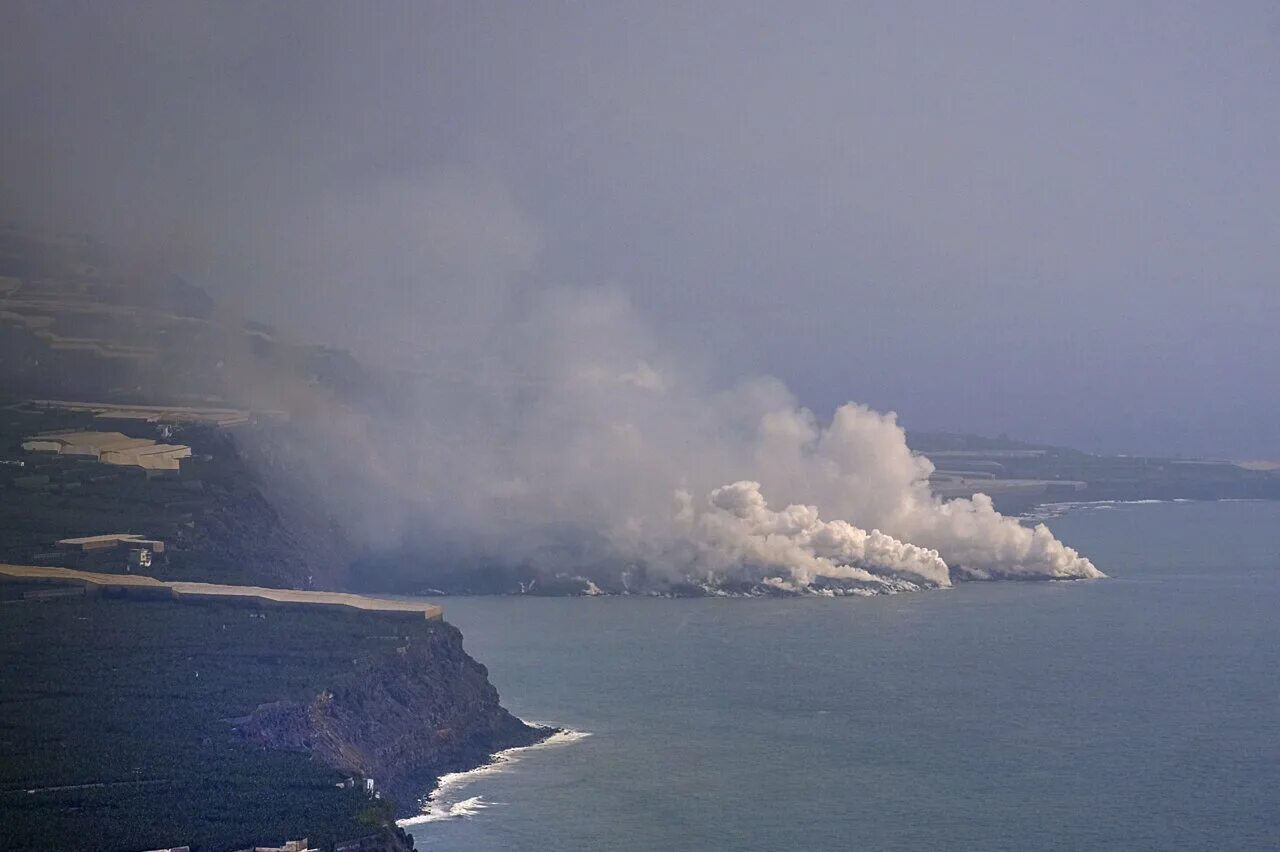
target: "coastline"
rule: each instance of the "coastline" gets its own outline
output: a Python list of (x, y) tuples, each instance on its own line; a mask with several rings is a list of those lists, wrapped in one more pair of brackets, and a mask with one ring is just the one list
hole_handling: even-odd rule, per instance
[(1263, 497), (1224, 497), (1204, 499), (1179, 497), (1164, 499), (1151, 498), (1129, 499), (1110, 499), (1063, 501), (1048, 501), (1031, 505), (1013, 516), (1022, 523), (1040, 523), (1062, 517), (1066, 514), (1078, 510), (1106, 510), (1121, 506), (1167, 504), (1260, 502), (1274, 502), (1277, 498)]
[(525, 724), (546, 734), (539, 740), (529, 745), (512, 747), (492, 753), (486, 761), (470, 769), (456, 771), (439, 776), (430, 792), (418, 800), (418, 813), (395, 820), (397, 827), (407, 829), (443, 820), (470, 817), (492, 805), (480, 796), (448, 801), (450, 793), (466, 787), (482, 778), (502, 772), (531, 753), (539, 750), (576, 743), (593, 735), (588, 732), (541, 722), (521, 720)]

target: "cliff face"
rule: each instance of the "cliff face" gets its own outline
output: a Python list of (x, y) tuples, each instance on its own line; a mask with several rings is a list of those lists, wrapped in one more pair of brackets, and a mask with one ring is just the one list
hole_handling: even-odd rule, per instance
[(316, 759), (343, 772), (375, 779), (380, 790), (395, 801), (400, 812), (409, 813), (441, 775), (482, 765), (494, 751), (537, 743), (552, 731), (527, 725), (501, 707), (497, 691), (488, 681), (486, 668), (463, 651), (461, 633), (449, 623), (435, 622), (424, 632), (417, 631), (392, 650), (356, 661), (353, 671), (307, 702), (277, 702), (263, 705), (236, 724), (243, 735), (267, 748), (309, 751)]

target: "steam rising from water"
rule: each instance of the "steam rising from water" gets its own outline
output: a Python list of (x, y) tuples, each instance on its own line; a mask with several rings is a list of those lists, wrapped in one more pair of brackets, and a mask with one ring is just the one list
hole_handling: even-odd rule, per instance
[(804, 587), (819, 577), (847, 579), (882, 584), (894, 577), (935, 585), (949, 585), (948, 567), (937, 552), (903, 542), (875, 529), (869, 533), (843, 520), (820, 521), (817, 506), (791, 505), (780, 511), (770, 511), (757, 482), (741, 481), (711, 491), (708, 510), (698, 514), (686, 492), (679, 492), (681, 520), (687, 523), (691, 538), (700, 545), (700, 557), (714, 572), (731, 572), (739, 565), (754, 565), (785, 570), (787, 587)]
[[(533, 12), (543, 38), (528, 38), (529, 22), (447, 15), (423, 4), (420, 15), (370, 16), (357, 6), (242, 8), (168, 3), (123, 16), (110, 4), (86, 4), (73, 15), (42, 4), (7, 4), (4, 23), (17, 34), (0, 54), (0, 101), (7, 119), (0, 217), (95, 234), (132, 251), (141, 269), (172, 267), (195, 282), (222, 284), (221, 307), (245, 298), (253, 312), (315, 342), (333, 343), (413, 373), (383, 399), (340, 400), (256, 359), (211, 352), (235, 403), (291, 410), (302, 431), (286, 463), (274, 446), (271, 485), (295, 472), (294, 493), (358, 543), (460, 565), (507, 563), (536, 571), (643, 582), (742, 578), (804, 589), (835, 579), (865, 590), (947, 585), (954, 577), (1097, 577), (1096, 569), (1042, 528), (1027, 530), (997, 514), (985, 498), (941, 504), (927, 490), (928, 461), (911, 454), (894, 418), (849, 403), (821, 422), (774, 379), (749, 377), (728, 388), (724, 378), (751, 372), (734, 361), (755, 354), (744, 327), (788, 343), (787, 369), (818, 347), (748, 306), (789, 286), (787, 309), (815, 319), (841, 360), (858, 353), (861, 312), (905, 297), (874, 281), (902, 273), (908, 294), (935, 277), (923, 255), (876, 269), (884, 250), (883, 222), (936, 220), (947, 199), (933, 192), (900, 193), (882, 163), (844, 189), (851, 211), (884, 179), (883, 208), (856, 214), (828, 249), (780, 225), (814, 210), (807, 187), (835, 171), (814, 166), (813, 139), (857, 138), (870, 127), (870, 152), (937, 140), (914, 125), (864, 120), (864, 103), (842, 119), (824, 106), (808, 125), (789, 119), (798, 102), (751, 50), (741, 67), (764, 69), (763, 88), (735, 71), (700, 94), (668, 103), (653, 81), (686, 79), (667, 59), (702, 53), (668, 49), (585, 76), (566, 70), (615, 37), (635, 45), (633, 15), (603, 19), (583, 32)], [(621, 293), (610, 289), (555, 289), (550, 281), (614, 269), (647, 289), (647, 307), (665, 328), (701, 328), (724, 351), (714, 368), (655, 340)], [(716, 279), (759, 258), (805, 262), (817, 248), (817, 280), (836, 280), (852, 256), (872, 264), (864, 283), (834, 301), (795, 281)], [(953, 328), (952, 318), (920, 305), (886, 353), (902, 353)], [(762, 137), (701, 104), (756, 103)], [(919, 231), (939, 246), (973, 242), (968, 214), (960, 227)], [(895, 65), (882, 80), (888, 119), (903, 112)], [(694, 288), (705, 308), (671, 297), (702, 267), (718, 271)], [(830, 355), (812, 360), (815, 376), (840, 375), (846, 366)], [(918, 167), (927, 155), (903, 158), (901, 176), (937, 183)], [(911, 374), (886, 363), (849, 365), (882, 378)], [(617, 106), (647, 118), (619, 134)], [(722, 207), (728, 197), (757, 198), (740, 214)], [(565, 51), (543, 49), (549, 37), (571, 39)], [(823, 64), (813, 82), (843, 81)], [(846, 244), (854, 231), (875, 235), (869, 244)], [(705, 132), (691, 133), (690, 117), (705, 113)], [(765, 239), (740, 256), (733, 242)], [(869, 94), (879, 79), (872, 50)], [(535, 215), (520, 202), (538, 195)]]
[(890, 591), (949, 586), (954, 579), (1102, 577), (1090, 562), (1057, 540), (1043, 525), (1029, 529), (995, 511), (985, 495), (943, 503), (929, 491), (930, 461), (910, 451), (895, 417), (849, 402), (823, 423), (773, 378), (752, 378), (724, 390), (707, 387), (696, 364), (679, 360), (651, 338), (624, 296), (615, 290), (559, 290), (532, 300), (524, 320), (475, 335), (487, 344), (453, 362), (446, 355), (397, 401), (397, 414), (329, 409), (312, 421), (313, 459), (336, 487), (322, 490), (349, 529), (368, 544), (410, 541), (410, 550), (454, 561), (520, 566), (542, 575), (579, 576), (640, 589), (678, 582), (721, 584), (740, 580), (794, 590)]

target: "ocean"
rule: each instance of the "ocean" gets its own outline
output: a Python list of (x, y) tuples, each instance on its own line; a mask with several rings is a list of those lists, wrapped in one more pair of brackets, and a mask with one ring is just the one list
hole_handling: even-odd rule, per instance
[(1098, 581), (974, 583), (943, 591), (845, 599), (448, 598), (445, 617), (463, 630), (469, 652), (487, 665), (505, 706), (524, 718), (563, 725), (575, 732), (545, 745), (511, 754), (485, 770), (448, 779), (431, 804), (431, 814), (410, 824), (419, 848), (439, 852), (499, 850), (1167, 850), (1280, 849), (1280, 502), (1097, 504), (1065, 508), (1049, 522), (1055, 533), (1093, 559), (1112, 579)]

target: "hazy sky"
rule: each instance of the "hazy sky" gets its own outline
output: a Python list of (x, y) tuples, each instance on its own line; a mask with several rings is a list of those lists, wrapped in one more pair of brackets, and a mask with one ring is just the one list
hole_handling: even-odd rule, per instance
[(706, 359), (720, 380), (770, 372), (821, 414), (850, 398), (898, 412), (907, 428), (965, 430), (1115, 450), (1280, 457), (1280, 279), (1280, 6), (1267, 2), (933, 3), (236, 4), (8, 3), (0, 11), (0, 99), (5, 217), (83, 228), (159, 257), (238, 303), (310, 338), (428, 367), (435, 353), (463, 344), (471, 315), (520, 314), (521, 294), (559, 285), (624, 290), (657, 336)]

